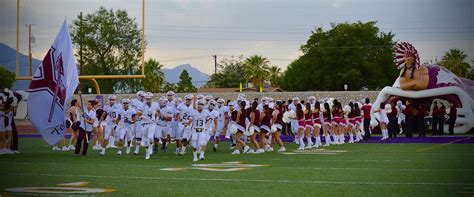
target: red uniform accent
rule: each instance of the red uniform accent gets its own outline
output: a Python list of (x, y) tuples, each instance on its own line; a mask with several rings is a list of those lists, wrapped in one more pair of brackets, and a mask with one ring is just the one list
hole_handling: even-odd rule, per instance
[(366, 119), (370, 119), (370, 114), (372, 106), (369, 104), (364, 104), (361, 109), (364, 113), (363, 118)]

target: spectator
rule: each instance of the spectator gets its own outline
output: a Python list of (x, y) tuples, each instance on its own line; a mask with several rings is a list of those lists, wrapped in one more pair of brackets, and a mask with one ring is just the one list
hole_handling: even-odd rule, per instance
[(398, 112), (396, 105), (393, 105), (392, 103), (391, 112), (387, 114), (389, 120), (388, 127), (388, 132), (389, 138), (395, 138), (397, 137), (398, 129), (398, 120), (397, 116)]
[(454, 103), (450, 103), (450, 109), (448, 122), (449, 126), (448, 132), (449, 130), (449, 135), (454, 135), (454, 127), (457, 117), (457, 108), (452, 104)]
[(405, 116), (406, 132), (405, 130), (406, 137), (412, 137), (413, 131), (416, 127), (415, 128), (414, 110), (412, 105), (412, 101), (411, 100), (407, 100), (406, 102), (406, 106), (404, 112)]
[(437, 103), (438, 102), (434, 101), (431, 106), (430, 112), (431, 118), (431, 126), (432, 134), (433, 136), (437, 135), (438, 132), (437, 131), (438, 118)]
[(420, 102), (417, 108), (417, 129), (419, 132), (419, 137), (425, 137), (425, 124), (426, 110), (423, 104), (421, 103)]
[(370, 113), (372, 108), (369, 98), (366, 98), (365, 100), (365, 104), (363, 105), (361, 109), (362, 109), (364, 121), (363, 124), (365, 134), (363, 138), (366, 140), (367, 140), (371, 138), (370, 127), (370, 123), (371, 117)]
[(442, 103), (440, 102), (438, 102), (437, 108), (436, 112), (437, 110), (437, 129), (436, 129), (438, 134), (440, 135), (444, 135), (444, 127), (445, 121), (446, 109)]

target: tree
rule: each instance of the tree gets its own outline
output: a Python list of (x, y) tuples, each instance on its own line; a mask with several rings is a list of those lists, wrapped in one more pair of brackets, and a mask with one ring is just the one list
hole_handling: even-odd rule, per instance
[(332, 29), (325, 31), (321, 27), (315, 28), (307, 42), (299, 49), (304, 53), (301, 57), (291, 63), (283, 75), (280, 86), (285, 90), (296, 91), (319, 90), (343, 90), (344, 84), (348, 84), (350, 90), (360, 90), (364, 85), (370, 89), (377, 89), (392, 84), (398, 76), (398, 72), (393, 61), (393, 49), (394, 43), (392, 40), (394, 35), (390, 32), (389, 33), (379, 32), (379, 28), (375, 26), (376, 22), (368, 22), (366, 23), (358, 22), (356, 23), (349, 23), (331, 24)]
[[(89, 74), (98, 75), (134, 75), (140, 73), (139, 65), (141, 64), (141, 44), (142, 40), (140, 30), (134, 18), (129, 17), (125, 10), (108, 10), (101, 6), (98, 10), (84, 17), (80, 15), (73, 22), (71, 34), (77, 57), (82, 71), (81, 75)], [(109, 79), (100, 80), (99, 78), (98, 82), (103, 93), (113, 93), (114, 91), (131, 92), (135, 92), (142, 88), (139, 79), (117, 79), (113, 80)], [(82, 47), (82, 59), (79, 52)]]
[(155, 92), (159, 92), (161, 91), (164, 80), (164, 74), (161, 70), (163, 66), (159, 62), (154, 59), (147, 59), (149, 60), (145, 62), (145, 73), (146, 77), (145, 79), (141, 79), (141, 84), (146, 91)]
[(177, 88), (176, 91), (180, 93), (191, 92), (196, 92), (197, 89), (193, 86), (192, 81), (192, 77), (190, 77), (187, 71), (188, 70), (183, 70), (181, 74), (180, 75), (180, 80), (177, 84)]
[(169, 82), (164, 82), (162, 89), (161, 87), (161, 92), (166, 92), (170, 91), (177, 92), (177, 88), (176, 84)]
[(239, 83), (246, 83), (245, 79), (242, 77), (244, 72), (243, 71), (243, 56), (229, 58), (225, 58), (220, 61), (218, 65), (218, 73), (210, 75), (210, 79), (205, 86), (211, 87), (224, 88), (232, 88), (239, 87)]
[(470, 71), (470, 65), (464, 60), (468, 57), (467, 56), (464, 52), (459, 49), (455, 48), (449, 50), (449, 52), (446, 52), (441, 61), (440, 64), (441, 65), (448, 69), (455, 74), (460, 77), (465, 77), (465, 78), (469, 77)]
[(0, 90), (2, 90), (6, 88), (11, 89), (12, 86), (15, 81), (15, 74), (6, 69), (4, 66), (0, 66)]
[(260, 86), (263, 86), (264, 81), (268, 79), (269, 77), (269, 60), (266, 58), (258, 55), (254, 55), (249, 57), (244, 61), (243, 67), (244, 75), (245, 79), (252, 83), (255, 88), (259, 89)]
[(280, 70), (282, 69), (277, 66), (272, 66), (268, 68), (269, 74), (269, 79), (271, 83), (271, 85), (275, 87), (279, 85), (281, 78), (282, 71)]

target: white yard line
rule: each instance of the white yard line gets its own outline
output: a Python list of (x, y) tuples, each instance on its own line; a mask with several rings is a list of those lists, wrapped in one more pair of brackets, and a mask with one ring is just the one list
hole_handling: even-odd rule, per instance
[(474, 171), (474, 169), (430, 169), (410, 168), (360, 168), (347, 168), (327, 167), (275, 167), (278, 168), (283, 168), (299, 170), (297, 169), (305, 170), (303, 169), (316, 170), (337, 170), (358, 171), (385, 171), (389, 172), (396, 171), (406, 171), (421, 172), (425, 172), (446, 171), (466, 172), (470, 172)]
[(77, 175), (65, 174), (55, 174), (15, 173), (5, 173), (2, 175), (27, 176), (43, 176), (56, 177), (93, 178), (120, 179), (124, 179), (147, 180), (165, 180), (188, 181), (213, 181), (236, 182), (252, 182), (275, 183), (296, 183), (319, 184), (333, 184), (348, 185), (346, 184), (355, 185), (428, 185), (451, 186), (474, 186), (474, 183), (468, 183), (436, 182), (383, 182), (379, 181), (375, 182), (365, 182), (343, 181), (333, 181), (299, 180), (290, 180), (258, 179), (231, 179), (209, 178), (194, 178), (190, 177), (184, 178), (162, 177), (128, 176), (109, 176), (91, 175), (81, 174)]
[(184, 177), (180, 178), (176, 177), (157, 177), (135, 176), (111, 176), (91, 175), (81, 174), (77, 175), (65, 174), (46, 174), (24, 173), (0, 173), (3, 175), (26, 176), (36, 176), (63, 177), (86, 178), (114, 179), (118, 179), (151, 180), (164, 180), (187, 181), (213, 181), (236, 182), (251, 182), (274, 183), (292, 183), (299, 184), (303, 183), (308, 184), (333, 184), (348, 185), (346, 184), (355, 185), (427, 185), (450, 186), (474, 186), (474, 183), (465, 183), (443, 182), (384, 182), (380, 181), (374, 182), (364, 182), (342, 181), (329, 181), (307, 180), (289, 180), (257, 179), (232, 179), (210, 178), (206, 178)]

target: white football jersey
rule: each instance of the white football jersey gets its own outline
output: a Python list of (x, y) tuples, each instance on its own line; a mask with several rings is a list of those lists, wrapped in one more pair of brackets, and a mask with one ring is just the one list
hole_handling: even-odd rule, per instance
[(123, 108), (120, 112), (119, 114), (121, 118), (119, 124), (122, 126), (129, 126), (131, 125), (132, 117), (137, 112), (134, 109), (130, 108), (127, 109)]
[(122, 106), (120, 104), (116, 103), (114, 105), (110, 106), (110, 104), (108, 104), (104, 106), (104, 110), (107, 114), (106, 121), (106, 123), (111, 124), (115, 121), (118, 117), (119, 112), (122, 110)]
[(210, 115), (210, 117), (208, 117), (207, 122), (208, 125), (209, 123), (212, 127), (214, 123), (211, 121), (214, 120), (216, 118), (218, 118), (220, 114), (218, 110), (214, 109), (215, 110), (210, 111), (212, 110), (208, 110), (208, 112)]
[(131, 100), (130, 103), (131, 108), (135, 110), (136, 111), (140, 110), (143, 106), (144, 102), (139, 100), (140, 99), (135, 98)]
[(157, 111), (159, 107), (159, 104), (155, 102), (152, 102), (151, 105), (148, 105), (148, 103), (144, 103), (140, 111), (142, 112), (141, 118), (141, 122), (144, 123), (151, 123), (155, 122), (156, 118)]
[[(87, 110), (85, 107), (84, 112), (84, 116), (87, 120), (91, 120), (93, 119), (97, 120), (96, 113), (97, 112), (93, 109), (91, 110)], [(92, 131), (93, 127), (93, 124), (90, 124), (84, 121), (82, 122), (81, 122), (82, 128), (83, 128), (87, 131)], [(85, 123), (85, 125), (83, 124), (82, 123)]]
[(203, 129), (208, 128), (208, 125), (206, 121), (210, 118), (211, 118), (211, 114), (206, 110), (202, 110), (200, 113), (198, 110), (194, 110), (191, 115), (191, 117), (193, 121), (193, 128), (196, 129)]
[(182, 122), (187, 122), (189, 119), (191, 115), (194, 110), (193, 106), (192, 104), (188, 106), (186, 104), (182, 103), (180, 104), (179, 104), (176, 110), (176, 113), (178, 113), (180, 118), (182, 119)]
[(163, 108), (158, 108), (157, 112), (158, 111), (160, 112), (160, 116), (158, 120), (157, 121), (157, 125), (164, 127), (167, 127), (172, 122), (164, 119), (167, 117), (168, 117), (172, 118), (174, 114), (172, 108), (168, 106), (164, 106)]
[(219, 108), (217, 108), (215, 109), (219, 112), (218, 121), (218, 122), (223, 123), (224, 123), (225, 113), (227, 113), (230, 118), (230, 116), (229, 107), (227, 106), (223, 106)]

